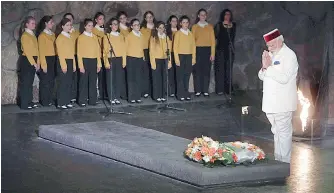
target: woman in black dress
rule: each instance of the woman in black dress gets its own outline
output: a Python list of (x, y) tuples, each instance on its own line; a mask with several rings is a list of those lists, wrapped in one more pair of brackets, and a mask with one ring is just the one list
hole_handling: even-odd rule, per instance
[[(215, 68), (215, 73), (216, 93), (220, 95), (224, 94), (230, 94), (229, 85), (233, 82), (231, 77), (230, 79), (230, 71), (233, 70), (234, 54), (234, 42), (236, 34), (236, 24), (233, 20), (233, 16), (231, 11), (228, 9), (224, 9), (221, 14), (220, 21), (216, 24), (215, 29), (215, 34), (217, 41), (216, 49)], [(231, 50), (232, 59), (231, 57), (232, 64), (230, 68), (230, 52)], [(233, 91), (232, 84), (231, 86)]]

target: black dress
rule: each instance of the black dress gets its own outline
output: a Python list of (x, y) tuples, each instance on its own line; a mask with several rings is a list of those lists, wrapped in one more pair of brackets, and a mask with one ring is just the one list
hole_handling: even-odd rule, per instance
[[(215, 36), (217, 40), (216, 50), (215, 65), (215, 75), (216, 93), (224, 93), (229, 94), (230, 78), (230, 61), (229, 63), (230, 55), (229, 51), (230, 47), (229, 45), (230, 43), (230, 38), (234, 49), (234, 43), (236, 32), (236, 23), (232, 21), (232, 27), (228, 28), (227, 29), (227, 25), (226, 25), (221, 22), (215, 25)], [(233, 49), (231, 50), (232, 54), (232, 67), (231, 69), (233, 70), (234, 55), (234, 51)], [(233, 92), (233, 88), (232, 86), (232, 90)], [(232, 81), (232, 76), (231, 79)]]

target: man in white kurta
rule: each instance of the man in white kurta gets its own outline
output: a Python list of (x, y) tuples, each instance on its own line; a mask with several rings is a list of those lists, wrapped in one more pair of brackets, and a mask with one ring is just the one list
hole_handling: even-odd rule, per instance
[(277, 29), (265, 35), (264, 36), (269, 52), (264, 50), (262, 57), (262, 67), (258, 74), (259, 78), (263, 81), (263, 94), (262, 109), (266, 114), (272, 126), (271, 130), (274, 135), (275, 151), (275, 159), (284, 162), (290, 163), (292, 143), (292, 114), (297, 108), (297, 85), (296, 80), (298, 69), (298, 63), (296, 55), (284, 42), (283, 36), (282, 36)]

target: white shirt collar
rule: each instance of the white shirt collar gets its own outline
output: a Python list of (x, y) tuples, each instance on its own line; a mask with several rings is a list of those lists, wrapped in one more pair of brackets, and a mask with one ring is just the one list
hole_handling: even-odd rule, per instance
[(166, 34), (164, 32), (163, 35), (160, 35), (160, 33), (158, 33), (158, 37), (162, 39), (166, 38)]
[(190, 34), (189, 33), (189, 29), (185, 30), (182, 28), (179, 30), (186, 35)]
[(172, 29), (172, 31), (176, 32), (174, 31), (178, 31), (178, 29), (176, 28), (170, 28)]
[(110, 34), (114, 36), (119, 36), (120, 33), (118, 32), (111, 31)]
[(25, 32), (29, 33), (31, 35), (35, 35), (33, 31), (27, 28), (25, 28)]
[(154, 24), (150, 24), (148, 22), (146, 27), (149, 29), (153, 29), (154, 28)]
[(70, 34), (66, 32), (62, 31), (61, 34), (63, 34), (65, 37), (70, 38), (71, 38)]
[(120, 27), (125, 30), (129, 29), (128, 28), (127, 26), (122, 23), (120, 23)]
[(139, 31), (138, 33), (133, 30), (132, 29), (132, 33), (137, 36), (140, 37), (141, 37), (141, 32)]
[(53, 32), (50, 30), (45, 29), (42, 31), (49, 35), (53, 35)]
[(96, 25), (95, 28), (96, 28), (100, 31), (103, 31), (104, 33), (104, 28), (99, 27), (101, 26)]
[(74, 27), (72, 25), (71, 31), (70, 29), (70, 33), (74, 33), (72, 32), (76, 31)]
[(201, 23), (200, 20), (197, 24), (201, 27), (203, 28), (209, 24), (205, 21), (204, 23)]
[(83, 34), (87, 35), (85, 36), (93, 37), (93, 33), (92, 32), (88, 32), (84, 31)]

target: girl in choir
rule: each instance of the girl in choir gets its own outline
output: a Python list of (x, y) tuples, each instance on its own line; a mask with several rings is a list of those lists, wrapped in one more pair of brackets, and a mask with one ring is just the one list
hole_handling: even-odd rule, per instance
[(152, 71), (153, 83), (153, 99), (158, 102), (162, 102), (166, 101), (165, 96), (167, 87), (166, 82), (167, 68), (169, 69), (171, 66), (171, 59), (169, 54), (169, 59), (167, 59), (167, 50), (169, 51), (171, 49), (172, 43), (168, 36), (166, 35), (165, 30), (165, 22), (159, 21), (156, 26), (152, 31), (152, 35), (150, 39), (150, 58)]
[(141, 103), (142, 101), (140, 100), (141, 96), (141, 85), (143, 73), (142, 72), (143, 65), (146, 65), (146, 62), (144, 60), (143, 39), (143, 35), (140, 31), (140, 24), (138, 19), (132, 19), (130, 23), (132, 31), (129, 33), (125, 39), (126, 40), (126, 44), (127, 62), (126, 60), (127, 68), (127, 72), (128, 94), (128, 101), (131, 103)]
[[(78, 70), (77, 53), (76, 47), (77, 38), (79, 37), (80, 33), (78, 29), (75, 29), (73, 25), (74, 17), (72, 13), (67, 13), (65, 14), (64, 14), (63, 18), (67, 18), (70, 20), (72, 28), (71, 29), (69, 32), (71, 36), (71, 37), (75, 42), (74, 46), (75, 54), (76, 67)], [(78, 81), (79, 71), (77, 71), (73, 73), (72, 82), (72, 90), (71, 88), (72, 93), (71, 96), (72, 94), (71, 102), (73, 103), (77, 101), (78, 93)]]
[(127, 18), (127, 13), (123, 11), (121, 11), (117, 13), (117, 16), (116, 16), (119, 22), (119, 26), (120, 32), (123, 36), (124, 37), (126, 37), (130, 32), (129, 23), (128, 25)]
[[(56, 47), (58, 56), (57, 73), (59, 84), (57, 90), (57, 107), (61, 109), (65, 109), (74, 107), (69, 103), (72, 98), (71, 94), (72, 82), (72, 77), (73, 73), (71, 73), (76, 71), (76, 65), (74, 56), (75, 54), (74, 45), (74, 41), (69, 32), (72, 28), (70, 20), (66, 18), (62, 19), (57, 33), (58, 34), (56, 41)], [(61, 31), (61, 33), (58, 32)]]
[(195, 96), (199, 96), (202, 94), (207, 97), (209, 94), (208, 89), (209, 91), (210, 75), (212, 62), (214, 61), (215, 53), (215, 38), (213, 26), (206, 21), (207, 15), (207, 11), (204, 9), (200, 9), (197, 14), (197, 18), (195, 23), (192, 27), (192, 32), (195, 39), (196, 47), (196, 63), (193, 67), (193, 76)]
[(38, 42), (33, 30), (35, 30), (36, 24), (34, 17), (30, 16), (27, 16), (21, 25), (20, 32), (20, 41), (22, 54), (20, 62), (20, 67), (19, 90), (19, 101), (21, 109), (27, 109), (38, 108), (37, 104), (32, 103), (33, 96), (32, 91), (33, 93), (33, 83), (36, 71), (38, 71), (40, 67), (39, 52), (38, 46)]
[(144, 65), (142, 70), (143, 72), (143, 76), (142, 74), (143, 79), (142, 84), (142, 95), (145, 99), (146, 98), (151, 95), (152, 90), (151, 89), (151, 83), (152, 77), (150, 69), (151, 65), (150, 66), (149, 55), (149, 51), (148, 46), (149, 48), (149, 42), (151, 35), (151, 31), (154, 27), (154, 25), (156, 22), (153, 12), (149, 11), (146, 11), (143, 16), (143, 20), (141, 24), (141, 28), (140, 32), (143, 34), (144, 54), (146, 61), (146, 65)]
[(85, 31), (78, 37), (77, 44), (77, 49), (78, 65), (80, 70), (79, 87), (79, 104), (81, 107), (86, 106), (87, 100), (89, 105), (97, 105), (97, 91), (96, 89), (97, 73), (99, 73), (101, 68), (101, 59), (100, 44), (96, 35), (92, 33), (94, 27), (92, 19), (84, 19), (84, 27)]
[(41, 65), (41, 70), (39, 74), (40, 76), (39, 90), (40, 102), (43, 106), (52, 106), (53, 102), (52, 94), (54, 89), (55, 76), (56, 68), (56, 61), (55, 42), (55, 38), (56, 40), (55, 34), (51, 31), (54, 25), (54, 20), (53, 22), (52, 16), (44, 16), (41, 20), (39, 25), (38, 34), (39, 57)]
[[(234, 49), (231, 49), (230, 42), (234, 45), (234, 41), (236, 34), (236, 24), (233, 20), (233, 16), (231, 10), (226, 9), (221, 12), (220, 22), (215, 26), (215, 34), (217, 41), (216, 52), (215, 71), (216, 93), (219, 95), (226, 94), (230, 94), (229, 89), (231, 83), (232, 85), (232, 77), (230, 77), (230, 72), (232, 75), (234, 56)], [(230, 58), (230, 50), (232, 54), (232, 58)], [(230, 59), (232, 64), (230, 69)], [(233, 92), (233, 87), (231, 84), (231, 89)]]
[[(171, 97), (174, 97), (176, 92), (176, 79), (175, 64), (174, 55), (172, 47), (170, 48), (171, 54), (170, 52), (171, 57), (172, 65), (170, 69), (168, 69), (168, 75), (169, 89), (169, 93)], [(173, 42), (174, 37), (175, 33), (179, 30), (178, 23), (178, 19), (175, 15), (171, 15), (168, 20), (167, 22), (166, 31), (167, 35), (172, 42)]]
[[(126, 65), (126, 48), (124, 36), (120, 32), (118, 18), (113, 18), (108, 22), (107, 29), (107, 33), (103, 39), (103, 49), (104, 63), (106, 70), (106, 81), (107, 93), (109, 101), (113, 104), (122, 104), (119, 100), (121, 97), (121, 93), (123, 93), (126, 88), (125, 81), (124, 69)], [(112, 92), (110, 85), (111, 80), (110, 73), (112, 73)]]
[[(94, 23), (93, 34), (97, 36), (100, 50), (100, 56), (102, 56), (102, 51), (103, 53), (102, 47), (103, 43), (102, 40), (105, 34), (104, 24), (105, 16), (103, 13), (99, 12), (97, 12), (94, 18)], [(106, 91), (104, 71), (105, 71), (102, 67), (102, 69), (98, 74), (98, 81), (99, 99), (103, 101), (106, 96)], [(103, 62), (103, 58), (99, 59)]]
[(175, 33), (173, 45), (174, 55), (176, 67), (177, 89), (177, 98), (182, 101), (187, 100), (191, 100), (189, 90), (189, 81), (192, 70), (192, 65), (196, 64), (196, 49), (195, 40), (193, 35), (188, 28), (190, 21), (191, 20), (185, 15), (180, 18), (180, 26), (181, 26), (180, 30)]

